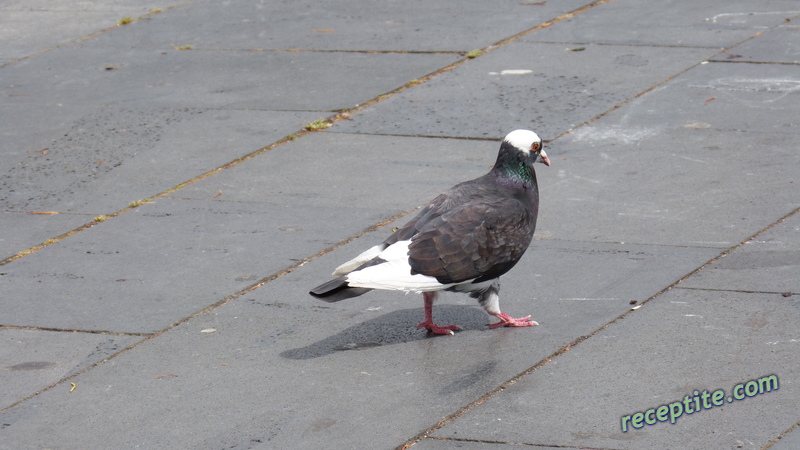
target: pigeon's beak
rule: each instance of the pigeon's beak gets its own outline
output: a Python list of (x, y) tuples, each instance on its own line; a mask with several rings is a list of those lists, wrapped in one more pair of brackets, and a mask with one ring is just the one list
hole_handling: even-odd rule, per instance
[(545, 164), (545, 165), (550, 167), (551, 163), (548, 157), (543, 149), (539, 152), (539, 156), (536, 162), (539, 162)]

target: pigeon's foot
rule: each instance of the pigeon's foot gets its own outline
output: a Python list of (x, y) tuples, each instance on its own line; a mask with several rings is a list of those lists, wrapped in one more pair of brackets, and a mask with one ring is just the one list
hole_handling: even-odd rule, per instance
[(494, 315), (501, 321), (493, 324), (490, 324), (489, 328), (492, 329), (503, 326), (508, 327), (521, 327), (534, 326), (538, 325), (538, 323), (530, 319), (530, 315), (522, 318), (513, 318), (502, 312), (501, 313)]
[(417, 329), (425, 328), (428, 331), (438, 335), (455, 335), (454, 331), (460, 331), (462, 328), (456, 325), (443, 326), (439, 326), (430, 321), (426, 321), (417, 325)]

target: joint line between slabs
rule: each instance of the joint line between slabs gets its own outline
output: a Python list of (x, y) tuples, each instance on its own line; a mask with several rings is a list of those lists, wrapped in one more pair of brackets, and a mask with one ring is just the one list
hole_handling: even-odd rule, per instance
[(366, 54), (399, 54), (422, 55), (465, 55), (469, 51), (451, 50), (371, 50), (367, 49), (353, 50), (329, 49), (309, 49), (289, 48), (283, 49), (277, 48), (273, 49), (257, 48), (196, 48), (192, 47), (191, 51), (204, 52), (235, 52), (290, 53), (343, 53)]
[(716, 292), (728, 292), (750, 294), (780, 295), (784, 295), (789, 296), (796, 295), (800, 294), (800, 293), (796, 292), (788, 291), (781, 292), (771, 291), (759, 291), (739, 289), (706, 288), (702, 287), (684, 287), (676, 286), (676, 289), (687, 290), (709, 291)]
[(20, 325), (8, 325), (0, 324), (0, 330), (14, 330), (37, 331), (71, 333), (94, 334), (100, 335), (119, 336), (147, 337), (152, 335), (154, 333), (140, 332), (123, 332), (106, 330), (74, 329), (51, 327), (30, 326)]
[[(493, 444), (516, 445), (522, 445), (535, 448), (540, 447), (564, 449), (589, 449), (589, 447), (576, 447), (572, 445), (555, 444), (535, 443), (508, 441), (491, 440), (467, 438), (442, 437), (432, 436), (428, 436), (426, 439), (448, 442), (461, 442), (478, 443)], [(598, 447), (591, 447), (591, 450), (619, 450), (614, 448)]]
[(708, 62), (728, 64), (742, 64), (765, 65), (779, 65), (796, 66), (800, 65), (800, 63), (796, 62), (790, 62), (768, 61), (747, 61), (739, 60), (717, 59), (712, 59), (714, 58), (708, 60)]

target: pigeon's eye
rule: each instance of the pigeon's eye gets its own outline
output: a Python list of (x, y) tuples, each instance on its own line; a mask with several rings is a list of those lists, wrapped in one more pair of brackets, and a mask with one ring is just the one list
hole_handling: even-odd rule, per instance
[(537, 142), (536, 142), (532, 144), (531, 150), (534, 152), (538, 151), (540, 148), (540, 144)]

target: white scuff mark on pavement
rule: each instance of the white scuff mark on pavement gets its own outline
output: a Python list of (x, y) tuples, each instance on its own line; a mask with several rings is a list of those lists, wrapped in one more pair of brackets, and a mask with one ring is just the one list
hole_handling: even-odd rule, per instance
[(697, 245), (710, 246), (714, 247), (718, 246), (723, 247), (733, 245), (733, 241), (690, 241), (690, 244)]
[(689, 314), (685, 314), (685, 317), (694, 317), (703, 318), (703, 316), (701, 315)]
[(702, 163), (706, 163), (706, 161), (688, 157), (688, 156), (678, 154), (674, 156), (676, 156), (693, 162)]
[(773, 102), (793, 93), (800, 92), (800, 79), (782, 78), (748, 78), (727, 77), (718, 79), (707, 84), (697, 85), (689, 85), (689, 87), (696, 88), (704, 88), (732, 92), (762, 92), (767, 93), (780, 94), (777, 98), (773, 98), (768, 100), (764, 100), (765, 103)]
[(576, 142), (586, 141), (597, 142), (613, 140), (628, 145), (658, 135), (661, 130), (655, 128), (633, 127), (622, 127), (617, 126), (613, 127), (602, 128), (594, 127), (583, 127), (575, 131), (571, 134)]
[(704, 87), (734, 91), (783, 92), (791, 93), (800, 90), (800, 80), (784, 78), (741, 78), (729, 77), (719, 79), (715, 82), (707, 85), (692, 85), (689, 87)]
[(576, 175), (573, 175), (573, 179), (579, 179), (577, 180), (587, 181), (594, 184), (599, 184), (602, 182), (599, 180), (591, 179), (589, 178)]
[(656, 209), (656, 210), (650, 212), (657, 214), (646, 214), (635, 212), (636, 213), (622, 212), (618, 212), (616, 215), (626, 217), (633, 217), (649, 219), (662, 219), (664, 216), (664, 214), (670, 212), (667, 210), (660, 210)]
[(706, 129), (711, 127), (711, 125), (707, 123), (701, 122), (691, 122), (684, 125), (685, 128), (696, 129)]
[(499, 72), (489, 72), (489, 75), (525, 75), (529, 74), (533, 72), (532, 70), (522, 69), (511, 69), (507, 70), (503, 70)]
[[(770, 345), (776, 345), (782, 342), (780, 341), (771, 341), (773, 342), (768, 342), (765, 344)], [(791, 339), (788, 341), (783, 341), (789, 343), (800, 342), (796, 339)]]
[[(721, 13), (714, 16), (705, 20), (708, 22), (717, 23), (718, 18), (737, 18), (758, 15), (777, 15), (796, 14), (800, 14), (800, 11), (768, 11), (766, 12), (751, 12), (729, 13)], [(735, 20), (730, 23), (746, 23), (746, 19)]]
[[(781, 247), (788, 245), (790, 245), (790, 243), (786, 241), (780, 240), (773, 240), (769, 241), (765, 240), (753, 240), (749, 241), (745, 241), (744, 244), (763, 244), (776, 246)], [(797, 231), (799, 230), (794, 230)]]

